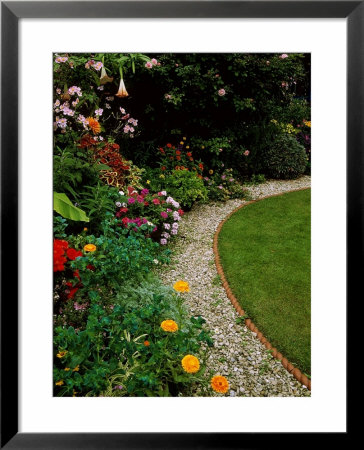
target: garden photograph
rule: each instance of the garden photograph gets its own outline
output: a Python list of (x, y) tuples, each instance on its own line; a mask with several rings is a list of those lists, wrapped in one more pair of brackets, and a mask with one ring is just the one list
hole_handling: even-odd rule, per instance
[(311, 397), (311, 54), (303, 53), (64, 53), (53, 53), (53, 191), (53, 318), (53, 397)]

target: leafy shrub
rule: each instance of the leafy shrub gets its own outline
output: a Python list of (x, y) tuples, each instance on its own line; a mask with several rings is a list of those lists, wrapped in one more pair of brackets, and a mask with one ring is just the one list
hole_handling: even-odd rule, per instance
[(279, 134), (265, 153), (264, 158), (266, 173), (273, 178), (290, 179), (297, 178), (305, 172), (307, 164), (307, 156), (304, 147), (298, 143), (294, 137), (288, 134)]
[[(130, 283), (122, 287), (113, 305), (104, 306), (101, 296), (95, 296), (91, 305), (86, 325), (84, 330), (76, 330), (72, 327), (57, 327), (54, 334), (55, 356), (54, 380), (56, 396), (121, 396), (169, 396), (184, 392), (192, 383), (200, 381), (205, 369), (200, 349), (202, 341), (211, 346), (212, 341), (204, 327), (204, 320), (200, 317), (189, 319), (183, 306), (183, 297), (163, 286), (156, 280), (149, 279), (136, 288)], [(180, 360), (188, 354), (199, 356), (201, 365), (197, 374), (183, 372)], [(177, 322), (178, 330), (174, 332), (163, 331), (160, 324), (167, 319)]]
[(244, 195), (244, 191), (242, 185), (234, 178), (232, 169), (227, 169), (221, 172), (216, 171), (216, 172), (210, 169), (209, 176), (204, 177), (205, 182), (208, 190), (208, 195), (209, 199), (214, 200), (221, 201), (225, 201), (231, 198), (242, 198)]
[(206, 187), (205, 187), (202, 179), (198, 177), (196, 173), (187, 171), (173, 170), (171, 175), (167, 175), (164, 180), (165, 190), (185, 208), (191, 208), (195, 201), (206, 200), (208, 195)]

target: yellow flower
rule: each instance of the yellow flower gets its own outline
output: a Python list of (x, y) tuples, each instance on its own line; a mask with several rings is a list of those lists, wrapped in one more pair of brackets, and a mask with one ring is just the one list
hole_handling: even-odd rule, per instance
[(79, 365), (78, 365), (72, 370), (73, 372), (77, 371), (78, 373), (79, 369)]
[(198, 372), (200, 368), (200, 364), (198, 359), (194, 356), (192, 355), (188, 355), (184, 357), (181, 362), (183, 368), (185, 372), (190, 373), (194, 373)]
[(221, 393), (225, 393), (227, 392), (229, 388), (229, 384), (227, 379), (224, 377), (219, 375), (215, 375), (211, 380), (211, 386), (214, 391)]
[(67, 367), (63, 370), (65, 371), (69, 371), (70, 369), (71, 368)]
[(62, 358), (69, 352), (65, 351), (60, 351), (56, 356), (59, 358)]
[(78, 392), (77, 393), (74, 389), (73, 391), (73, 397), (75, 397)]
[(206, 148), (204, 147), (206, 146), (201, 146), (202, 149)]
[(174, 332), (178, 331), (178, 326), (176, 322), (172, 320), (166, 320), (161, 323), (161, 327), (164, 331), (169, 332)]
[(191, 147), (187, 146), (186, 145), (186, 149), (189, 149)]
[(94, 252), (95, 251), (97, 247), (93, 244), (88, 244), (84, 246), (84, 251), (90, 252)]
[(61, 386), (65, 383), (64, 382), (63, 380), (60, 380), (54, 384), (58, 385), (56, 386)]
[(150, 180), (146, 180), (146, 183), (149, 184), (152, 182)]
[(181, 280), (180, 280), (176, 282), (173, 287), (176, 291), (181, 292), (188, 292), (190, 291), (188, 282)]
[(183, 140), (186, 140), (186, 137), (183, 137)]
[(181, 143), (179, 144), (184, 145), (184, 142), (182, 141), (179, 142)]
[(161, 174), (159, 177), (164, 179), (165, 177), (165, 175)]
[(210, 171), (209, 169), (209, 174), (212, 175), (214, 171), (211, 169)]
[(311, 121), (304, 121), (304, 123), (307, 127), (311, 127)]
[(86, 227), (82, 230), (84, 231), (88, 231), (88, 228)]

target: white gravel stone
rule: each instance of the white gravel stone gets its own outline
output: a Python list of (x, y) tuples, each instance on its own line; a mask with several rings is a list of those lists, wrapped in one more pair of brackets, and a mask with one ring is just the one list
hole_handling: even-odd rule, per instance
[[(206, 360), (207, 368), (205, 375), (208, 380), (215, 374), (225, 375), (228, 379), (231, 388), (225, 396), (262, 396), (305, 397), (310, 396), (310, 391), (295, 380), (293, 376), (286, 371), (279, 361), (275, 360), (251, 331), (243, 324), (235, 324), (238, 315), (227, 296), (219, 280), (214, 261), (213, 247), (213, 237), (220, 222), (233, 210), (248, 201), (239, 199), (233, 199), (223, 203), (195, 205), (191, 211), (184, 215), (179, 227), (179, 238), (174, 241), (174, 253), (170, 267), (158, 268), (158, 274), (165, 284), (171, 285), (179, 279), (189, 281), (190, 293), (183, 294), (185, 298), (185, 304), (193, 316), (201, 316), (205, 319), (214, 341), (214, 346), (203, 350), (209, 354)], [(272, 195), (310, 187), (310, 176), (304, 176), (296, 180), (270, 180), (262, 184), (246, 187), (250, 197), (253, 200)], [(197, 385), (194, 396), (222, 396), (211, 389), (205, 390)]]

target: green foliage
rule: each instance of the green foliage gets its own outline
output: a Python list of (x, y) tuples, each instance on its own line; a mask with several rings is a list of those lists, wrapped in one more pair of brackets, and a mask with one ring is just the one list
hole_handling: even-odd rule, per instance
[(215, 172), (211, 169), (212, 174), (209, 174), (209, 176), (204, 178), (205, 183), (208, 189), (208, 196), (210, 200), (219, 201), (225, 201), (231, 198), (243, 198), (245, 194), (242, 185), (234, 178), (232, 169), (227, 169), (220, 172)]
[[(76, 330), (72, 327), (57, 327), (54, 334), (55, 356), (54, 382), (64, 381), (59, 386), (55, 385), (55, 395), (60, 396), (84, 395), (91, 396), (168, 396), (175, 395), (179, 392), (188, 392), (188, 387), (197, 382), (203, 382), (202, 377), (204, 372), (203, 355), (199, 356), (201, 367), (197, 374), (184, 373), (181, 364), (181, 359), (188, 354), (199, 355), (201, 341), (212, 346), (212, 342), (201, 317), (189, 319), (184, 308), (182, 296), (163, 286), (156, 280), (150, 279), (137, 287), (130, 283), (122, 286), (119, 294), (112, 305), (104, 305), (100, 296), (95, 294), (84, 330)], [(160, 328), (161, 321), (171, 319), (176, 320), (179, 330), (174, 333), (165, 332)], [(57, 358), (61, 351), (66, 352), (62, 358)]]
[[(134, 279), (136, 274), (148, 273), (154, 264), (154, 259), (158, 256), (159, 260), (163, 261), (167, 261), (169, 252), (167, 249), (160, 253), (160, 245), (151, 239), (145, 237), (146, 232), (151, 232), (152, 227), (145, 223), (135, 230), (133, 229), (126, 229), (117, 225), (117, 220), (111, 218), (102, 222), (100, 237), (95, 237), (94, 235), (82, 236), (78, 243), (81, 248), (87, 244), (94, 244), (96, 247), (96, 251), (87, 253), (83, 258), (79, 258), (72, 262), (72, 266), (74, 270), (78, 269), (81, 277), (83, 287), (80, 290), (80, 294), (88, 293), (90, 288), (95, 288), (99, 286), (117, 291), (120, 285), (128, 279)], [(87, 266), (92, 266), (94, 270), (89, 270)]]
[(294, 137), (288, 134), (279, 134), (272, 143), (270, 147), (266, 151), (264, 155), (265, 169), (267, 174), (272, 178), (293, 179), (298, 177), (305, 172), (307, 164), (307, 156), (304, 147), (298, 143)]
[(80, 200), (80, 204), (86, 211), (90, 219), (90, 228), (95, 232), (99, 232), (101, 223), (104, 219), (107, 213), (113, 214), (115, 211), (115, 203), (119, 197), (118, 190), (111, 186), (105, 185), (99, 182), (94, 186), (84, 186), (81, 199)]
[(174, 170), (170, 176), (166, 175), (164, 182), (166, 191), (185, 208), (191, 208), (195, 201), (205, 201), (207, 198), (207, 190), (203, 182), (195, 173), (187, 171)]
[(54, 210), (58, 213), (63, 217), (67, 219), (70, 219), (74, 221), (80, 221), (89, 222), (89, 218), (86, 215), (84, 211), (74, 206), (67, 196), (67, 194), (54, 192), (53, 200), (53, 204)]

